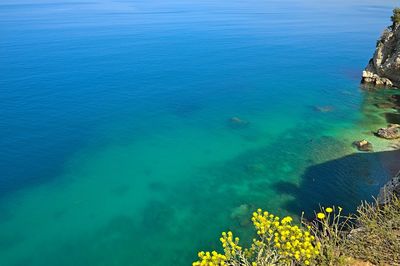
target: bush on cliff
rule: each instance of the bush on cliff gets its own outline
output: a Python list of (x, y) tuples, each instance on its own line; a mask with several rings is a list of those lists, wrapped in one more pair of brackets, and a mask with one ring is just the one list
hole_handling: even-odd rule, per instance
[(251, 246), (244, 249), (239, 243), (239, 238), (233, 236), (232, 232), (222, 233), (221, 241), (223, 252), (219, 254), (217, 251), (207, 252), (202, 251), (198, 253), (199, 260), (193, 263), (193, 266), (223, 266), (256, 266), (279, 265), (365, 265), (359, 263), (372, 263), (380, 265), (400, 265), (400, 200), (394, 196), (392, 201), (384, 205), (363, 203), (358, 207), (356, 215), (344, 216), (340, 207), (331, 207), (323, 208), (316, 214), (316, 218), (311, 222), (301, 219), (301, 223), (296, 225), (291, 217), (280, 218), (260, 209), (253, 213), (252, 221), (256, 231), (256, 235)]
[(393, 16), (392, 14), (391, 19), (393, 23), (393, 25), (398, 24), (400, 24), (400, 8), (395, 8), (393, 11)]
[(358, 228), (353, 231), (346, 244), (346, 253), (355, 258), (359, 258), (377, 265), (400, 265), (400, 199), (395, 196), (389, 204), (378, 206), (366, 203), (363, 203), (358, 209), (357, 216), (357, 224)]

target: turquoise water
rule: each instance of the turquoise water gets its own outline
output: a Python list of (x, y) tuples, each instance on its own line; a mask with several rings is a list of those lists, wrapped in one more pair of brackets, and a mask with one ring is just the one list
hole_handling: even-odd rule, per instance
[[(353, 140), (370, 135), (366, 133), (385, 123), (384, 116), (368, 105), (372, 96), (359, 88), (359, 74), (373, 53), (376, 38), (387, 24), (395, 1), (306, 1), (302, 0), (272, 1), (118, 1), (96, 0), (67, 2), (54, 0), (5, 0), (0, 3), (0, 259), (0, 265), (187, 265), (195, 259), (198, 250), (216, 248), (220, 231), (232, 229), (245, 239), (250, 237), (249, 215), (258, 206), (276, 213), (296, 215), (305, 210), (309, 213), (320, 204), (340, 204), (351, 211), (361, 199), (369, 199), (390, 175), (386, 166), (389, 153), (359, 154), (350, 146)], [(246, 122), (235, 124), (230, 120), (236, 116)]]

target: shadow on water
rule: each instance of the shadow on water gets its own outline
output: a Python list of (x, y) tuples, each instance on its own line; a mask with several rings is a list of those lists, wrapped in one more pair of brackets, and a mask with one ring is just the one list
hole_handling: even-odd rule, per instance
[(398, 113), (385, 113), (385, 117), (387, 122), (389, 123), (396, 124), (400, 124), (400, 114)]
[(348, 211), (354, 211), (356, 206), (363, 200), (372, 200), (372, 197), (377, 195), (381, 186), (388, 181), (389, 178), (394, 175), (400, 160), (400, 150), (371, 153), (357, 153), (346, 156), (308, 167), (303, 175), (299, 185), (288, 182), (282, 181), (275, 183), (274, 186), (277, 192), (293, 195), (295, 199), (286, 203), (286, 208), (291, 212), (306, 211), (304, 212), (309, 215), (319, 208), (318, 203), (322, 206), (334, 205), (341, 206)]

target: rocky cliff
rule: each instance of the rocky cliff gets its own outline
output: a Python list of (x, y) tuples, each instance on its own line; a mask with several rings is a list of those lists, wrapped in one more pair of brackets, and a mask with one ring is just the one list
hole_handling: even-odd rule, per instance
[(393, 198), (394, 197), (400, 198), (400, 170), (399, 173), (385, 184), (381, 189), (379, 194), (377, 198), (378, 203), (383, 205), (389, 203)]
[(378, 41), (374, 55), (367, 66), (362, 75), (362, 83), (368, 83), (379, 86), (392, 87), (396, 87), (400, 88), (400, 9), (396, 8), (392, 17), (393, 25), (386, 29)]

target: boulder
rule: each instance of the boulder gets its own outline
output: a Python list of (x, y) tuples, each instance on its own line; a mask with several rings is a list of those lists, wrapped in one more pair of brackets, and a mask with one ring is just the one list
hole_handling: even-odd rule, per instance
[(362, 72), (362, 82), (365, 83), (371, 83), (375, 85), (375, 86), (388, 87), (392, 87), (393, 85), (392, 81), (391, 80), (387, 78), (381, 77), (377, 74), (374, 74), (372, 67), (370, 67), (368, 68)]
[(379, 137), (387, 139), (395, 139), (400, 138), (400, 125), (396, 124), (389, 124), (387, 128), (380, 128), (375, 134)]
[(368, 152), (373, 151), (373, 147), (372, 143), (371, 143), (366, 140), (360, 140), (358, 141), (354, 141), (353, 144), (359, 151), (364, 151)]

